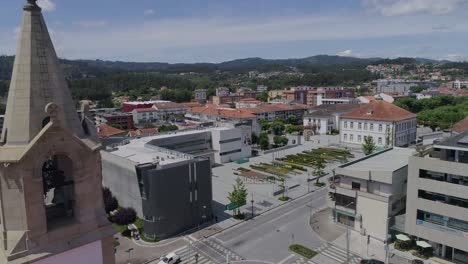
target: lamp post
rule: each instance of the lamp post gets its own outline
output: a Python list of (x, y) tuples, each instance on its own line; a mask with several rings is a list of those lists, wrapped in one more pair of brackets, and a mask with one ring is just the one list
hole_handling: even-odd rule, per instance
[[(349, 223), (347, 223), (346, 226), (346, 263), (349, 263), (349, 242), (350, 244), (349, 239)], [(354, 202), (350, 202), (350, 203), (343, 207), (347, 208), (353, 204), (354, 204)], [(338, 222), (338, 219), (337, 220)]]

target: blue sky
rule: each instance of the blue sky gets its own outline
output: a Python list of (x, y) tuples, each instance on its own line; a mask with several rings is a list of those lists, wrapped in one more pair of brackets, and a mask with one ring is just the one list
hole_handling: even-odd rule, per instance
[[(116, 0), (39, 0), (59, 56), (72, 59), (98, 59), (136, 61), (192, 62), (217, 62), (246, 57), (281, 58), (294, 58), (322, 54), (362, 57), (394, 57), (403, 56), (458, 60), (468, 60), (468, 0), (251, 0), (134, 0), (130, 1)], [(14, 54), (17, 40), (17, 33), (21, 20), (21, 13), (25, 0), (0, 2), (0, 54)]]

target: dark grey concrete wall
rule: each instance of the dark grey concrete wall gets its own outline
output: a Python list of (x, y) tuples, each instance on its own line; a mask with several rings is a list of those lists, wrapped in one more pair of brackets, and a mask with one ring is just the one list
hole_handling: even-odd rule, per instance
[(143, 212), (144, 218), (144, 231), (147, 236), (152, 237), (164, 238), (178, 234), (189, 229), (197, 226), (204, 221), (210, 220), (212, 211), (211, 207), (212, 195), (211, 170), (210, 161), (205, 159), (196, 159), (184, 164), (171, 165), (158, 167), (146, 165), (139, 166), (136, 174), (140, 173), (143, 184), (139, 186), (143, 189), (146, 198), (142, 199)]

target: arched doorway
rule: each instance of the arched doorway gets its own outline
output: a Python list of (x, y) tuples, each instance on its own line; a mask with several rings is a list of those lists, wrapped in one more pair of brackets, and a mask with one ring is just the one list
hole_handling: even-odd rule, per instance
[(48, 229), (52, 229), (55, 227), (65, 225), (73, 221), (74, 217), (75, 196), (74, 192), (73, 169), (73, 161), (64, 155), (53, 155), (45, 161), (42, 167), (42, 174), (44, 201)]

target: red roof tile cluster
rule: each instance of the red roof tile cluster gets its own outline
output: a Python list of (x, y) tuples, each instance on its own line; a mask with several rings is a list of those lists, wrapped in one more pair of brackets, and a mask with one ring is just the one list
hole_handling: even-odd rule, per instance
[(452, 131), (459, 133), (462, 133), (468, 131), (468, 117), (466, 117), (466, 118), (460, 121), (454, 125), (453, 124)]
[(158, 129), (156, 128), (144, 128), (140, 129), (132, 131), (129, 132), (129, 136), (131, 137), (146, 136), (150, 135), (154, 135), (158, 133)]
[(106, 124), (102, 124), (98, 126), (98, 136), (101, 138), (107, 138), (113, 136), (122, 135), (126, 133), (126, 131), (110, 126)]
[(140, 113), (141, 112), (155, 112), (159, 110), (155, 108), (136, 108), (138, 109), (135, 109), (133, 110)]
[(202, 114), (210, 116), (215, 116), (227, 118), (242, 119), (251, 119), (255, 118), (255, 114), (254, 116), (249, 110), (251, 109), (237, 109), (223, 108), (219, 108), (213, 105), (205, 105), (207, 106), (199, 107), (195, 107), (188, 111), (188, 112), (196, 114)]
[(389, 122), (405, 120), (409, 119), (416, 118), (416, 115), (393, 104), (389, 103), (385, 101), (371, 101), (369, 104), (365, 104), (354, 110), (342, 116), (342, 118), (347, 119), (371, 120), (382, 121), (391, 121)]
[(295, 105), (281, 104), (262, 104), (264, 105), (260, 105), (255, 108), (249, 109), (252, 113), (261, 113), (276, 112), (285, 111), (306, 110), (312, 108), (312, 107), (305, 105), (299, 104)]

